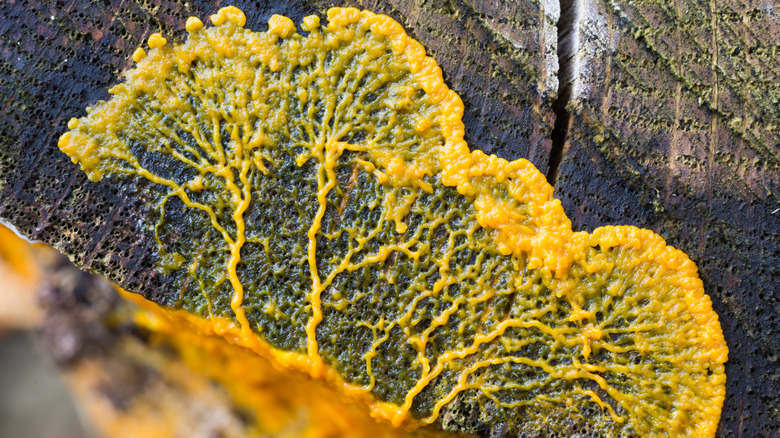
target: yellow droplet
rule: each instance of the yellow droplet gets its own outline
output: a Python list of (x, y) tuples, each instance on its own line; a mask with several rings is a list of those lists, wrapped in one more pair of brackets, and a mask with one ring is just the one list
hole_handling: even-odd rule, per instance
[[(59, 137), (58, 144), (58, 148), (62, 150), (67, 148), (68, 145), (72, 134), (70, 132), (66, 132)], [(68, 127), (73, 130), (75, 127), (71, 128), (71, 125), (69, 121)], [(75, 119), (71, 119), (71, 121), (73, 120)]]
[(135, 62), (139, 62), (144, 58), (146, 57), (146, 52), (143, 48), (139, 47), (135, 51), (132, 56), (133, 61)]
[(229, 22), (237, 26), (242, 27), (246, 24), (246, 19), (245, 14), (241, 10), (234, 6), (229, 6), (220, 9), (216, 14), (210, 16), (211, 21), (215, 26), (219, 26), (227, 22)]
[(148, 39), (148, 46), (152, 49), (158, 49), (164, 47), (167, 43), (167, 39), (163, 37), (160, 33), (155, 33), (150, 35)]
[(302, 29), (308, 32), (312, 31), (320, 26), (320, 18), (315, 15), (311, 15), (304, 18), (302, 22)]
[(191, 16), (187, 20), (185, 26), (186, 30), (191, 33), (196, 32), (202, 28), (203, 28), (203, 24), (201, 20), (199, 18)]
[(268, 32), (274, 35), (276, 35), (282, 38), (285, 38), (295, 33), (296, 29), (293, 22), (290, 18), (283, 16), (274, 14), (268, 21), (269, 28)]

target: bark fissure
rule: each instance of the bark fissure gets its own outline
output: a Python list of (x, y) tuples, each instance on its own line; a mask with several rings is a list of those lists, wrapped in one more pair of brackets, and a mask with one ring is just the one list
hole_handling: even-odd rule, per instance
[(574, 68), (578, 43), (578, 33), (576, 27), (578, 20), (578, 8), (580, 0), (560, 0), (560, 16), (557, 24), (558, 46), (557, 52), (559, 69), (558, 70), (558, 93), (553, 105), (553, 110), (556, 117), (551, 137), (552, 143), (548, 167), (547, 180), (553, 187), (556, 183), (560, 164), (563, 157), (571, 116), (567, 107), (571, 99), (574, 76)]

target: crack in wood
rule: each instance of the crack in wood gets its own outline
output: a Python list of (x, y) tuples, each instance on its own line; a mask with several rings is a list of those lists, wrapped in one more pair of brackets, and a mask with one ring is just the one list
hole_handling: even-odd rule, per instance
[(567, 107), (571, 99), (574, 71), (575, 58), (578, 47), (578, 41), (576, 27), (578, 20), (578, 8), (580, 0), (560, 0), (560, 16), (557, 23), (558, 41), (557, 55), (558, 59), (558, 94), (553, 104), (553, 111), (556, 117), (551, 136), (552, 143), (546, 177), (550, 185), (555, 186), (558, 176), (560, 164), (562, 160), (570, 123), (571, 115)]

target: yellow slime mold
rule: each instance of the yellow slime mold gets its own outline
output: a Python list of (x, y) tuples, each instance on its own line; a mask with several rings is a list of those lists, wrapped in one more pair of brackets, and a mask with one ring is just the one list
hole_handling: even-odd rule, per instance
[[(148, 53), (139, 48), (124, 82), (111, 89), (112, 98), (91, 108), (87, 117), (72, 120), (58, 145), (95, 182), (108, 175), (118, 187), (139, 187), (160, 212), (157, 224), (146, 227), (159, 243), (159, 268), (179, 296), (162, 297), (165, 303), (193, 316), (182, 326), (225, 337), (270, 359), (277, 367), (298, 369), (330, 383), (369, 405), (373, 415), (409, 427), (458, 417), (452, 405), (473, 407), (471, 416), (489, 427), (507, 423), (509, 432), (559, 431), (582, 424), (606, 436), (705, 437), (714, 435), (724, 397), (727, 350), (717, 316), (690, 259), (651, 232), (631, 227), (603, 227), (589, 233), (575, 232), (543, 176), (527, 160), (508, 161), (469, 149), (463, 138), (463, 103), (445, 84), (436, 62), (390, 18), (350, 8), (329, 9), (327, 27), (316, 17), (305, 17), (301, 36), (290, 19), (275, 14), (263, 34), (244, 29), (244, 13), (229, 6), (211, 17), (213, 28), (192, 17), (187, 21), (188, 41), (171, 47), (161, 35), (150, 36)], [(464, 422), (446, 420), (444, 426), (466, 431)]]
[[(385, 423), (380, 423), (368, 416), (360, 406), (348, 403), (340, 394), (301, 375), (281, 373), (272, 367), (268, 361), (242, 348), (228, 344), (218, 337), (203, 336), (199, 330), (181, 330), (186, 320), (196, 325), (203, 323), (186, 312), (169, 311), (139, 296), (120, 289), (120, 295), (141, 308), (130, 308), (133, 321), (140, 327), (148, 331), (153, 345), (161, 343), (172, 347), (188, 367), (211, 381), (219, 382), (230, 394), (235, 403), (252, 413), (256, 430), (250, 430), (250, 435), (259, 437), (352, 438), (374, 437), (379, 438), (452, 438), (456, 435), (424, 430), (410, 432), (395, 428)], [(124, 430), (113, 435), (126, 436), (150, 436), (131, 429), (139, 423), (131, 417), (127, 424), (119, 424)], [(177, 436), (174, 423), (160, 430), (159, 436)], [(180, 372), (176, 367), (171, 373)]]

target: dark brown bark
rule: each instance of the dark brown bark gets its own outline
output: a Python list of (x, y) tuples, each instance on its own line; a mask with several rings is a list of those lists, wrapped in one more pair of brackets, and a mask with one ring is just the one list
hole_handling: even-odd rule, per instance
[[(667, 243), (683, 250), (698, 264), (700, 275), (718, 313), (730, 351), (727, 367), (727, 394), (718, 437), (771, 437), (780, 434), (780, 335), (780, 201), (780, 137), (776, 131), (779, 107), (757, 97), (778, 96), (779, 82), (755, 83), (777, 74), (778, 15), (766, 12), (762, 22), (735, 24), (724, 11), (742, 7), (740, 2), (720, 2), (714, 19), (707, 5), (676, 4), (637, 7), (634, 1), (585, 1), (580, 29), (582, 43), (578, 55), (581, 62), (570, 107), (572, 118), (558, 180), (555, 189), (576, 229), (589, 230), (608, 224), (631, 224), (654, 230), (665, 238)], [(756, 46), (775, 50), (775, 59), (743, 58), (746, 51), (767, 54)], [(754, 121), (750, 126), (733, 122), (739, 113)], [(738, 61), (739, 54), (723, 54), (726, 46), (742, 51), (743, 60)], [(747, 15), (758, 16), (759, 9), (747, 5)], [(689, 12), (699, 20), (691, 23)], [(746, 70), (737, 76), (735, 67)], [(713, 51), (721, 54), (713, 60)]]

